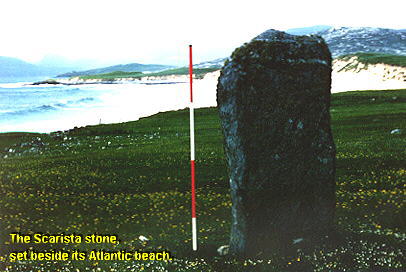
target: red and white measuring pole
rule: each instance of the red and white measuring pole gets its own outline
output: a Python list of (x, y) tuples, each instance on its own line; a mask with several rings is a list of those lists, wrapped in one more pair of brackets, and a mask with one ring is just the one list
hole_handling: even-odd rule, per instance
[(192, 243), (193, 251), (197, 251), (197, 234), (196, 209), (195, 186), (195, 152), (194, 117), (193, 94), (193, 74), (192, 51), (192, 45), (189, 45), (189, 66), (190, 88), (190, 107), (189, 105), (190, 113), (190, 141), (191, 163), (191, 199), (192, 221)]

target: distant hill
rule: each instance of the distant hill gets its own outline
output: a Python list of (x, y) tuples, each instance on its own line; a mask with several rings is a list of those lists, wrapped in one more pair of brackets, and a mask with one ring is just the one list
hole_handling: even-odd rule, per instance
[(122, 72), (155, 72), (173, 68), (176, 66), (163, 65), (155, 64), (147, 64), (131, 63), (129, 64), (123, 64), (100, 68), (75, 72), (77, 71), (61, 74), (56, 77), (68, 77), (83, 76), (101, 74), (106, 74), (119, 71)]
[(54, 58), (43, 61), (38, 64), (32, 64), (16, 58), (0, 56), (0, 77), (4, 78), (15, 77), (31, 77), (35, 76), (64, 77), (83, 76), (97, 74), (104, 74), (118, 71), (127, 72), (156, 72), (168, 69), (175, 68), (175, 66), (152, 64), (143, 64), (135, 63), (111, 66), (107, 67), (75, 72), (71, 72), (74, 68), (68, 64), (62, 67), (54, 67), (57, 65), (61, 65), (62, 61), (55, 61)]
[(47, 75), (47, 71), (45, 71), (39, 67), (35, 65), (29, 63), (18, 59), (16, 58), (6, 57), (0, 56), (0, 77), (15, 77), (34, 76), (38, 76)]
[(354, 28), (350, 27), (343, 27), (339, 28), (332, 28), (314, 33), (323, 37), (328, 45), (332, 53), (333, 57), (361, 52), (368, 53), (366, 52), (382, 53), (400, 55), (406, 55), (406, 30), (400, 30), (379, 28), (365, 27)]
[[(322, 36), (328, 45), (334, 58), (359, 53), (373, 53), (399, 55), (406, 55), (406, 30), (365, 27), (342, 27), (336, 28), (323, 25), (318, 25), (310, 27), (289, 29), (285, 32), (295, 35), (309, 35), (314, 34)], [(45, 58), (42, 62), (37, 65), (31, 64), (14, 58), (4, 57), (0, 57), (0, 77), (23, 76), (53, 76), (64, 77), (85, 76), (101, 74), (107, 74), (119, 71), (125, 73), (144, 72), (158, 72), (170, 69), (177, 68), (174, 66), (151, 64), (144, 64), (134, 63), (110, 66), (101, 68), (79, 71), (67, 72), (75, 69), (71, 67), (50, 67), (53, 65), (64, 63), (79, 65), (77, 63), (70, 63), (63, 59), (53, 57)], [(195, 64), (194, 68), (206, 69), (221, 68), (226, 58), (213, 60)], [(367, 59), (372, 60), (371, 55)], [(373, 60), (377, 60), (375, 55)], [(388, 55), (383, 57), (387, 59)], [(381, 55), (378, 59), (382, 59)]]
[(45, 65), (39, 64), (34, 64), (26, 62), (17, 58), (8, 57), (0, 56), (0, 78), (21, 77), (51, 76), (55, 76), (58, 74), (74, 70), (72, 67), (63, 67), (53, 66), (49, 64)]
[(225, 61), (228, 58), (220, 58), (218, 59), (217, 59), (200, 63), (196, 64), (193, 65), (194, 68), (218, 68), (220, 69), (223, 65)]
[(362, 52), (382, 53), (400, 55), (406, 55), (406, 29), (400, 29), (402, 30), (380, 28), (364, 27), (339, 27), (337, 28), (325, 26), (312, 26), (314, 27), (300, 28), (287, 30), (286, 32), (295, 35), (307, 35), (314, 34), (322, 36), (328, 45), (333, 56), (334, 57)]
[[(322, 36), (328, 45), (333, 57), (345, 56), (349, 55), (358, 54), (361, 60), (368, 61), (383, 61), (389, 65), (388, 61), (395, 62), (390, 65), (394, 65), (400, 61), (404, 61), (403, 58), (398, 58), (392, 55), (406, 55), (406, 29), (397, 30), (395, 29), (390, 29), (366, 27), (343, 27), (335, 28), (323, 25), (319, 25), (310, 27), (289, 29), (286, 32), (293, 35), (309, 35), (314, 34)], [(221, 67), (227, 58), (204, 62), (193, 67), (206, 68)], [(372, 53), (370, 54), (363, 54), (361, 53)]]

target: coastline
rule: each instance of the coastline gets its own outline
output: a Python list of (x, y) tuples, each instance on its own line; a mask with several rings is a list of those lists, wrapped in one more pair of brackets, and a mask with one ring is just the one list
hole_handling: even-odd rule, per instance
[[(331, 93), (360, 90), (375, 90), (402, 89), (406, 88), (406, 68), (398, 66), (383, 64), (366, 65), (357, 61), (354, 57), (352, 59), (345, 61), (337, 59), (333, 61), (332, 69), (332, 84)], [(145, 75), (141, 77), (125, 77), (113, 78), (108, 80), (99, 78), (91, 79), (78, 77), (53, 79), (32, 83), (33, 85), (48, 84), (75, 85), (102, 84), (144, 84), (148, 85), (159, 84), (167, 84), (186, 83), (190, 80), (188, 75), (174, 75), (152, 76)], [(203, 75), (194, 76), (194, 81), (198, 82), (218, 80), (220, 73), (220, 69), (213, 72), (209, 72)], [(216, 91), (214, 88), (212, 91)]]
[[(32, 119), (28, 116), (22, 122), (6, 121), (2, 126), (2, 132), (20, 131), (29, 132), (43, 132), (47, 133), (57, 130), (63, 130), (90, 125), (118, 123), (136, 120), (161, 112), (184, 109), (188, 107), (188, 99), (187, 99), (189, 75), (146, 76), (139, 78), (119, 78), (107, 81), (100, 79), (63, 78), (34, 83), (27, 83), (23, 85), (48, 89), (48, 87), (68, 90), (72, 86), (73, 93), (83, 90), (93, 90), (97, 105), (80, 106), (77, 110), (73, 109), (61, 109), (58, 105), (56, 109), (65, 111), (51, 116), (45, 115), (39, 119)], [(349, 91), (386, 90), (406, 89), (406, 68), (379, 64), (366, 66), (360, 65), (354, 65), (349, 69), (342, 69), (352, 62), (333, 61), (332, 93), (337, 93)], [(206, 73), (202, 78), (198, 77), (194, 79), (194, 84), (196, 107), (213, 107), (217, 106), (216, 97), (217, 82), (220, 74), (220, 70)], [(56, 101), (49, 105), (53, 106), (61, 103)], [(101, 99), (96, 98), (103, 92)], [(88, 94), (85, 98), (94, 96)], [(48, 108), (48, 105), (42, 106)]]
[[(42, 98), (47, 96), (56, 97), (45, 101), (37, 102), (32, 106), (28, 106), (23, 109), (16, 108), (10, 113), (5, 112), (4, 120), (0, 124), (0, 132), (36, 132), (47, 133), (58, 130), (64, 130), (91, 125), (118, 123), (137, 120), (157, 113), (187, 108), (189, 104), (188, 76), (166, 76), (158, 78), (146, 78), (140, 81), (124, 80), (106, 84), (98, 79), (86, 82), (73, 79), (65, 80), (57, 84), (40, 84), (36, 85), (28, 84), (19, 84), (9, 88), (20, 88), (18, 95), (26, 93), (28, 97), (40, 93)], [(196, 107), (211, 107), (216, 106), (216, 98), (217, 72), (206, 75), (203, 79), (196, 79), (194, 83), (195, 89)]]
[[(189, 75), (174, 75), (152, 76), (146, 75), (138, 78), (132, 77), (123, 77), (115, 78), (107, 80), (99, 78), (89, 79), (78, 77), (64, 78), (52, 79), (39, 82), (34, 82), (33, 84), (37, 85), (41, 83), (46, 84), (54, 84), (71, 85), (94, 84), (120, 84), (127, 83), (150, 84), (160, 84), (183, 83), (187, 83), (189, 80)], [(217, 80), (220, 74), (220, 70), (215, 70), (217, 71), (207, 73), (202, 76), (201, 75), (197, 76), (194, 75), (194, 81), (211, 80), (214, 76)]]

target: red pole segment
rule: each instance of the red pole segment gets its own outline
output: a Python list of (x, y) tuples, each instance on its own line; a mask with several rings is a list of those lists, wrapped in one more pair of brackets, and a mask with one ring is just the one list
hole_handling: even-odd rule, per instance
[(196, 218), (196, 209), (195, 205), (196, 201), (195, 196), (195, 162), (193, 159), (191, 162), (191, 185), (192, 209), (192, 218)]

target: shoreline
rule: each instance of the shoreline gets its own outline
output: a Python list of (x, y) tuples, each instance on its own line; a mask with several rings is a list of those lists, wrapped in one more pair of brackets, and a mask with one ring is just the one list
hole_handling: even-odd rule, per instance
[[(340, 60), (334, 60), (332, 66), (332, 76), (331, 93), (360, 90), (377, 90), (400, 89), (406, 88), (406, 68), (404, 67), (382, 64), (374, 64), (366, 65), (357, 61), (353, 58), (346, 61)], [(65, 78), (50, 79), (32, 83), (28, 85), (80, 85), (103, 84), (143, 84), (147, 85), (162, 84), (172, 84), (185, 83), (189, 82), (189, 75), (174, 75), (152, 76), (145, 75), (141, 77), (124, 77), (108, 79), (87, 79), (79, 77)], [(194, 81), (217, 80), (220, 74), (220, 69), (213, 72), (209, 72), (203, 75), (194, 75)]]
[[(122, 81), (112, 84), (104, 84), (98, 81), (87, 84), (76, 84), (79, 82), (62, 82), (70, 84), (40, 84), (35, 86), (29, 85), (34, 91), (36, 87), (53, 90), (53, 97), (60, 90), (64, 92), (64, 96), (52, 102), (43, 102), (45, 109), (41, 115), (34, 116), (35, 112), (18, 119), (16, 123), (11, 121), (18, 118), (11, 116), (9, 120), (5, 119), (0, 125), (0, 132), (31, 132), (48, 133), (58, 130), (65, 130), (90, 125), (118, 123), (137, 120), (157, 113), (187, 108), (189, 103), (187, 77), (167, 78), (160, 77), (158, 81), (158, 78), (133, 82)], [(195, 87), (196, 107), (209, 107), (216, 106), (216, 91), (217, 77), (215, 73), (202, 79), (196, 79), (194, 83)], [(69, 101), (75, 101), (76, 104), (69, 104)], [(37, 105), (34, 110), (41, 108)], [(79, 102), (84, 99), (88, 100), (84, 102)], [(80, 95), (75, 96), (78, 92)]]
[[(27, 134), (37, 135), (35, 134), (48, 135), (53, 134), (74, 132), (86, 128), (100, 126), (100, 125), (105, 126), (113, 126), (126, 123), (138, 121), (142, 119), (151, 117), (158, 114), (166, 113), (185, 110), (187, 109), (187, 105), (184, 107), (179, 107), (174, 109), (170, 109), (159, 111), (152, 112), (144, 115), (141, 115), (137, 118), (127, 120), (123, 120), (110, 122), (109, 121), (105, 122), (97, 122), (82, 124), (78, 124), (76, 125), (58, 129), (53, 129), (46, 131), (32, 131), (24, 130), (0, 131), (0, 135), (10, 135), (14, 134), (19, 135), (23, 134)], [(397, 92), (406, 91), (406, 87), (401, 89), (374, 90), (359, 90), (347, 91), (332, 93), (332, 95), (340, 93), (348, 93), (352, 92), (356, 93), (363, 92), (367, 93), (370, 92), (376, 92), (378, 96), (379, 92)], [(215, 108), (217, 105), (202, 105), (204, 106), (199, 106), (194, 109), (206, 109)], [(393, 99), (397, 99), (397, 95), (391, 98)]]
[[(106, 81), (99, 79), (86, 79), (74, 78), (54, 80), (47, 80), (24, 85), (45, 87), (58, 86), (73, 86), (96, 89), (109, 92), (108, 103), (101, 108), (89, 109), (84, 108), (81, 114), (74, 112), (56, 118), (23, 122), (19, 124), (6, 124), (2, 133), (21, 131), (22, 132), (33, 132), (48, 133), (58, 130), (65, 130), (90, 125), (119, 123), (136, 120), (161, 112), (183, 109), (188, 107), (187, 99), (183, 97), (186, 93), (186, 85), (189, 81), (189, 75), (166, 75), (164, 76), (147, 76), (140, 78), (122, 78)], [(333, 65), (331, 94), (352, 91), (385, 90), (397, 90), (406, 89), (406, 68), (401, 68), (379, 64), (366, 66), (356, 65), (346, 70), (342, 68), (349, 62), (335, 61)], [(197, 107), (216, 107), (216, 88), (220, 70), (212, 72), (207, 73), (201, 78), (195, 78), (194, 83), (196, 94)], [(398, 68), (397, 75), (393, 72)], [(39, 126), (43, 128), (38, 130)]]

